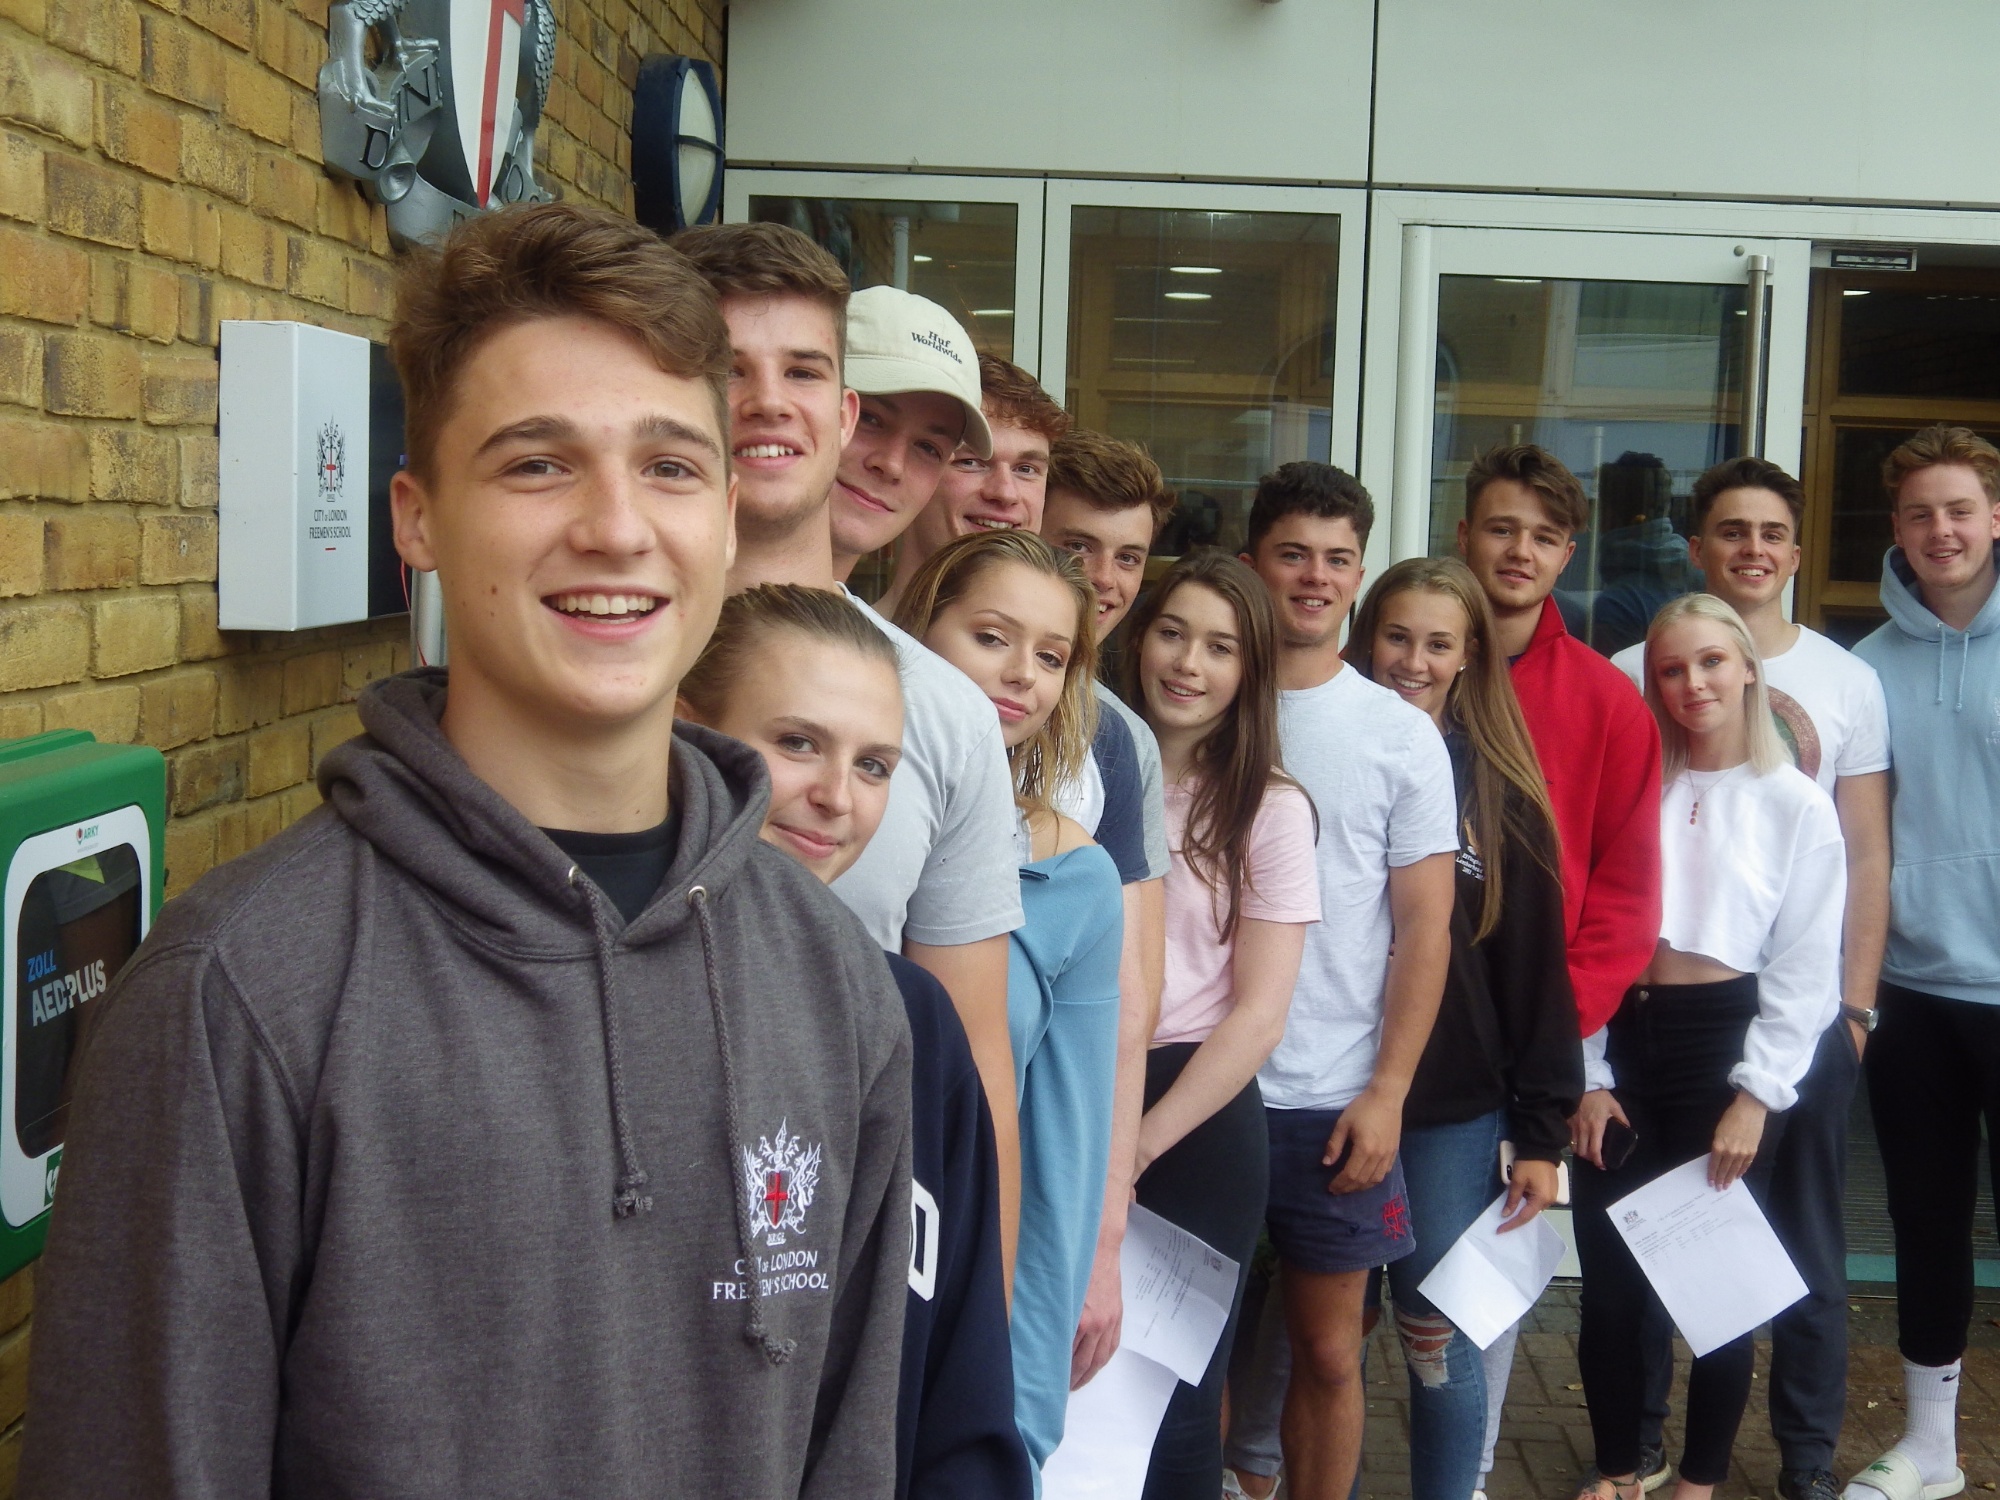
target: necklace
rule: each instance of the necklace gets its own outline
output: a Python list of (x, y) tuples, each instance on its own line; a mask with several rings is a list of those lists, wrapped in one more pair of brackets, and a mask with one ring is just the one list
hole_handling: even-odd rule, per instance
[(1707, 773), (1711, 778), (1705, 783), (1697, 778), (1702, 774), (1690, 769), (1683, 773), (1695, 796), (1688, 821), (1690, 826), (1697, 824), (1702, 801), (1707, 794), (1741, 767), (1731, 767), (1718, 772)]

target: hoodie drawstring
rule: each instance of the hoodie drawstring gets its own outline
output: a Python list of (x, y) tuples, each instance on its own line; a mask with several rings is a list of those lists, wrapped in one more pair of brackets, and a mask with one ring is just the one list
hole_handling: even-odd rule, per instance
[[(733, 1055), (724, 1010), (706, 889), (698, 884), (691, 887), (686, 898), (696, 915), (702, 950), (706, 982), (721, 1063), (726, 1123), (732, 1150), (744, 1138), (741, 1126)], [(783, 1365), (796, 1351), (797, 1340), (773, 1338), (764, 1321), (763, 1278), (758, 1274), (754, 1240), (743, 1196), (732, 1194), (739, 1248), (744, 1256), (749, 1309), (744, 1330), (745, 1340), (758, 1347), (772, 1366)], [(736, 1173), (732, 1160), (728, 1174), (732, 1179)]]
[(580, 889), (591, 914), (599, 968), (601, 1021), (604, 1035), (608, 1088), (615, 1142), (622, 1168), (614, 1189), (614, 1216), (622, 1218), (653, 1210), (653, 1197), (645, 1191), (650, 1181), (637, 1157), (625, 1101), (622, 1060), (609, 936), (593, 885), (572, 866), (570, 881)]
[[(1945, 700), (1946, 667), (1949, 645), (1954, 633), (1948, 626), (1940, 625), (1938, 636), (1937, 681), (1934, 701), (1941, 705)], [(1957, 633), (1961, 649), (1961, 658), (1953, 712), (1963, 712), (1964, 690), (1969, 661), (1972, 632)]]

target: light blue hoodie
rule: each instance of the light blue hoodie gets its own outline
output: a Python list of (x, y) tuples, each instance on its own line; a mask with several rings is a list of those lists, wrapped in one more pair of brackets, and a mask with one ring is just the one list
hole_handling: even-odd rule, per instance
[(1886, 694), (1894, 765), (1892, 916), (1883, 976), (1891, 982), (1923, 993), (2000, 1006), (2000, 587), (1995, 590), (1965, 632), (1946, 626), (1918, 597), (1916, 580), (1899, 547), (1885, 555), (1880, 597), (1891, 619), (1857, 645), (1854, 652), (1878, 671)]

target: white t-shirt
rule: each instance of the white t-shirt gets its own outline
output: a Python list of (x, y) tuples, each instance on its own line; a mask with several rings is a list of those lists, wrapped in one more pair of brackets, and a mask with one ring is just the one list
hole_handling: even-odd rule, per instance
[(1320, 821), (1317, 851), (1322, 922), (1308, 930), (1300, 973), (1283, 1038), (1257, 1077), (1267, 1107), (1342, 1109), (1368, 1085), (1376, 1057), (1392, 928), (1388, 887), (1389, 870), (1459, 849), (1454, 778), (1444, 742), (1431, 718), (1350, 667), (1315, 688), (1279, 693), (1279, 718), (1284, 767), (1308, 791)]
[[(1802, 626), (1796, 642), (1783, 653), (1764, 659), (1773, 708), (1796, 764), (1831, 795), (1838, 777), (1878, 773), (1891, 765), (1886, 707), (1882, 685), (1874, 668), (1818, 632)], [(1611, 659), (1643, 690), (1643, 642), (1622, 650)]]
[(1846, 891), (1845, 847), (1830, 796), (1790, 764), (1760, 776), (1746, 763), (1726, 772), (1682, 771), (1662, 788), (1662, 940), (1683, 953), (1699, 954), (1758, 978), (1759, 1012), (1746, 1037), (1744, 1056), (1729, 1080), (1776, 1111), (1790, 1108), (1819, 1038), (1838, 1013), (1841, 932)]
[(934, 946), (956, 946), (1011, 932), (1023, 922), (1013, 833), (1017, 811), (997, 713), (988, 698), (962, 673), (850, 594), (850, 598), (897, 646), (905, 706), (903, 757), (891, 780), (888, 805), (878, 831), (858, 861), (830, 887), (866, 925), (872, 938), (886, 950), (901, 952), (906, 939)]

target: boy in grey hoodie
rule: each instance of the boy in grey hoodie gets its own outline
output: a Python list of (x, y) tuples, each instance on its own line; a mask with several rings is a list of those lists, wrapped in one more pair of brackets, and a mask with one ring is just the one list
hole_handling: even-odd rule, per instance
[(2000, 451), (1968, 429), (1939, 425), (1918, 433), (1891, 454), (1884, 467), (1897, 541), (1885, 557), (1881, 596), (1891, 619), (1855, 648), (1879, 673), (1886, 694), (1894, 769), (1892, 911), (1875, 1034), (1864, 1059), (1896, 1243), (1899, 1343), (1904, 1360), (1908, 1414), (1903, 1438), (1849, 1482), (1846, 1500), (1941, 1500), (1964, 1489), (1955, 1438), (1956, 1397), (1973, 1301), (1972, 1229), (1984, 1114), (1989, 1132), (2000, 1138), (2000, 792), (2000, 602), (1993, 554), (2000, 525)]
[(671, 720), (678, 682), (713, 628), (733, 541), (725, 395), (730, 346), (712, 295), (680, 256), (627, 220), (553, 203), (476, 217), (409, 262), (392, 345), (407, 394), (409, 469), (395, 480), (396, 538), (405, 561), (439, 573), (453, 646), (451, 672), (412, 672), (363, 694), (364, 735), (328, 757), (319, 776), (327, 806), (174, 902), (106, 1000), (78, 1078), (64, 1180), (43, 1266), (19, 1492), (25, 1497), (844, 1496), (890, 1497), (909, 1232), (908, 1032), (897, 990), (862, 926), (803, 869), (758, 839), (769, 786), (755, 751)]

